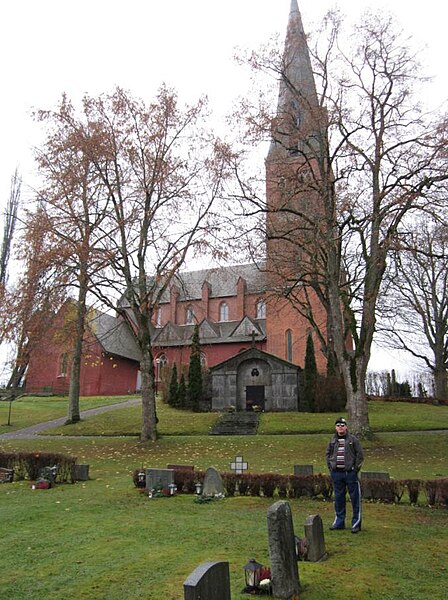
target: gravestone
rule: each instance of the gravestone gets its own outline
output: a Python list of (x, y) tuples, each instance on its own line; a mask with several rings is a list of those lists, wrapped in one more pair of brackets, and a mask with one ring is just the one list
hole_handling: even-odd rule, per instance
[(272, 591), (274, 596), (283, 600), (290, 600), (294, 595), (298, 595), (300, 588), (298, 567), (291, 510), (288, 502), (282, 500), (277, 502), (270, 507), (267, 512), (268, 535), (269, 551), (271, 570)]
[(184, 588), (184, 600), (231, 600), (230, 585), (229, 562), (207, 562), (198, 566), (188, 577), (183, 584)]
[(224, 487), (222, 479), (220, 473), (213, 467), (209, 467), (205, 473), (202, 492), (202, 496), (209, 497), (224, 496)]
[(165, 490), (168, 490), (170, 485), (174, 483), (174, 470), (170, 469), (165, 469), (148, 468), (146, 471), (146, 489), (149, 490), (160, 488), (160, 487)]
[(388, 502), (394, 502), (394, 491), (390, 488), (382, 488), (374, 482), (377, 481), (385, 481), (390, 480), (390, 476), (388, 472), (377, 472), (361, 471), (361, 482), (362, 494), (363, 498), (373, 500), (382, 500)]
[(297, 476), (308, 476), (313, 475), (313, 465), (294, 465), (294, 475)]
[(308, 544), (306, 559), (311, 562), (317, 562), (326, 558), (327, 556), (325, 545), (324, 532), (322, 520), (319, 515), (311, 515), (307, 517), (304, 527), (305, 534)]
[(72, 473), (72, 477), (74, 481), (87, 481), (89, 478), (89, 465), (81, 464), (75, 464), (73, 467)]

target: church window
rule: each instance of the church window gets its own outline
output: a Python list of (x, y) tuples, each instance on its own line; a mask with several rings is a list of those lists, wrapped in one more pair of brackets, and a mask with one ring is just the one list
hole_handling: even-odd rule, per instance
[(186, 310), (186, 318), (185, 320), (186, 324), (193, 324), (194, 322), (194, 317), (195, 317), (193, 309), (191, 306), (188, 306)]
[(223, 302), (220, 304), (219, 311), (219, 321), (228, 321), (229, 319), (229, 311), (227, 303)]
[(156, 312), (156, 325), (157, 327), (161, 327), (162, 318), (161, 309), (162, 308), (158, 308)]
[(289, 328), (286, 332), (285, 338), (286, 344), (286, 359), (290, 362), (292, 362), (293, 358), (293, 343), (292, 345), (293, 339), (292, 332)]
[(266, 305), (264, 301), (265, 300), (259, 300), (256, 305), (256, 318), (258, 319), (262, 319), (266, 318)]
[(202, 369), (207, 367), (207, 361), (206, 356), (202, 351), (200, 354), (200, 361)]

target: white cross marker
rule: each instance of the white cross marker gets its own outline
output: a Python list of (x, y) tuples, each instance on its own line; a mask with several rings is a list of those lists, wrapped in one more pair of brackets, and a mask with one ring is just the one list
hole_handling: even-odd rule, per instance
[(246, 469), (247, 471), (248, 467), (248, 463), (244, 461), (242, 456), (236, 456), (234, 462), (230, 463), (230, 467), (235, 473), (236, 474), (243, 474)]

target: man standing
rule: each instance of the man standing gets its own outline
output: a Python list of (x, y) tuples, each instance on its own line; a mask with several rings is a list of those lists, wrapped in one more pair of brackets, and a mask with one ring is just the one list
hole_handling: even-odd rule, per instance
[(362, 448), (358, 439), (348, 432), (347, 421), (341, 416), (335, 423), (335, 434), (328, 444), (326, 452), (326, 459), (333, 483), (335, 498), (334, 502), (335, 510), (335, 519), (330, 529), (334, 530), (345, 529), (346, 505), (346, 491), (348, 490), (352, 506), (352, 518), (351, 529), (352, 533), (358, 533), (361, 529), (361, 519), (362, 515), (361, 504), (361, 491), (358, 476), (364, 457)]

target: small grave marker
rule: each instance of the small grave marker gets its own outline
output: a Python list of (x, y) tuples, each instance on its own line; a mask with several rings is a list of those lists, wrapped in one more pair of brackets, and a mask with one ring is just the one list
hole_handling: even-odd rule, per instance
[(229, 562), (207, 562), (198, 566), (188, 577), (183, 584), (184, 588), (184, 600), (230, 600), (231, 597), (230, 588)]
[(234, 460), (235, 461), (230, 464), (230, 468), (236, 473), (234, 474), (242, 474), (245, 472), (244, 471), (248, 470), (248, 462), (244, 461), (242, 456), (236, 456)]
[(311, 562), (317, 562), (326, 558), (327, 556), (325, 545), (324, 533), (322, 520), (319, 515), (309, 515), (306, 520), (304, 526), (305, 534), (308, 544), (306, 559)]
[(205, 473), (202, 491), (202, 496), (209, 497), (224, 497), (224, 487), (222, 479), (220, 473), (213, 467), (209, 467)]

